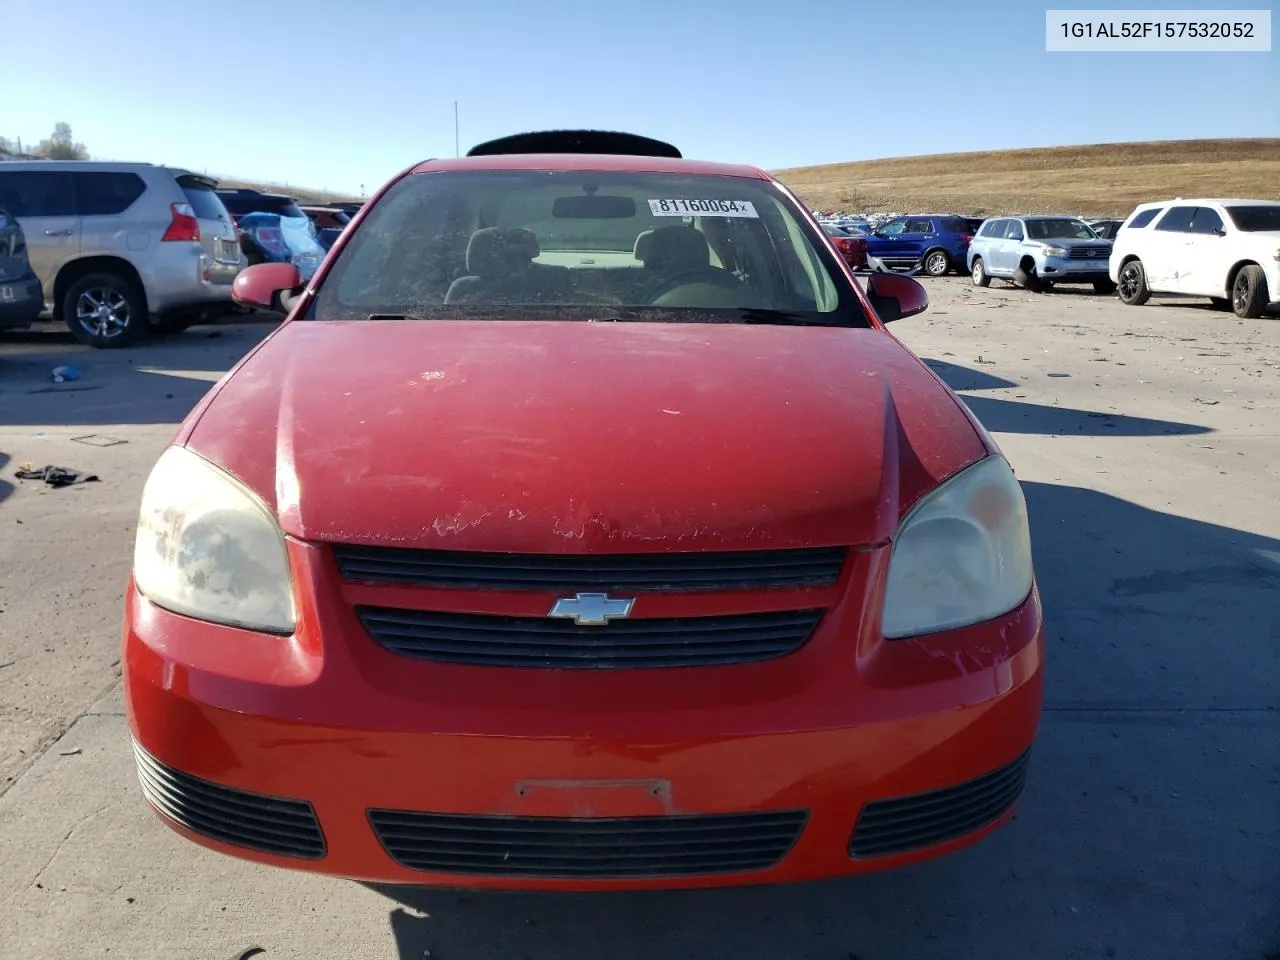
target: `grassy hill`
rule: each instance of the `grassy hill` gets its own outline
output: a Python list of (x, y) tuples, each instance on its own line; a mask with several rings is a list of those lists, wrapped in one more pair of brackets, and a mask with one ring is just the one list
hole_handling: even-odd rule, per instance
[(993, 215), (1023, 212), (1111, 216), (1126, 216), (1137, 203), (1169, 197), (1216, 196), (1280, 200), (1280, 139), (1221, 139), (1129, 143), (964, 153), (888, 159), (788, 169), (773, 172), (814, 209), (868, 213), (894, 211), (945, 212), (973, 215)]

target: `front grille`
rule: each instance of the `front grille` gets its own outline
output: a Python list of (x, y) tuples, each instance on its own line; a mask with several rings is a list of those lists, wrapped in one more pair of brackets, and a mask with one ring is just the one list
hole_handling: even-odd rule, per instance
[(843, 547), (729, 552), (677, 552), (624, 555), (560, 555), (488, 553), (338, 545), (333, 548), (342, 577), (347, 581), (404, 584), (452, 588), (474, 588), (531, 591), (629, 590), (666, 591), (738, 590), (830, 586), (837, 581), (847, 552)]
[(599, 626), (580, 625), (560, 619), (469, 614), (360, 606), (355, 610), (375, 642), (393, 653), (417, 659), (459, 664), (508, 667), (615, 669), (730, 665), (768, 660), (790, 654), (803, 645), (816, 627), (824, 611), (806, 610), (666, 619), (615, 620)]
[(1109, 260), (1110, 252), (1110, 247), (1088, 247), (1076, 246), (1068, 249), (1068, 259), (1089, 259), (1101, 261)]
[(307, 801), (272, 797), (233, 789), (191, 776), (168, 766), (151, 756), (135, 742), (134, 752), (144, 797), (165, 817), (194, 832), (224, 843), (277, 855), (308, 859), (320, 859), (326, 854), (326, 843), (313, 808)]
[(858, 820), (850, 842), (850, 854), (857, 858), (870, 858), (905, 852), (934, 845), (963, 836), (991, 823), (1008, 811), (1020, 796), (1025, 784), (1030, 753), (1026, 752), (1013, 762), (990, 773), (961, 784), (926, 793), (871, 802), (865, 805)]
[(589, 819), (534, 817), (473, 816), (370, 809), (368, 818), (383, 848), (399, 865), (425, 872), (556, 878), (613, 878), (668, 877), (764, 870), (779, 863), (793, 847), (807, 821), (807, 811), (714, 815), (692, 815)]

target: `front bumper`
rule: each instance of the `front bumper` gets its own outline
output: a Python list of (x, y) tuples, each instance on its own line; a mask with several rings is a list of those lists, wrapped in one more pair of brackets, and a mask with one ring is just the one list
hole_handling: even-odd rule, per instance
[(1048, 257), (1038, 261), (1036, 265), (1037, 277), (1055, 282), (1072, 283), (1087, 283), (1109, 280), (1109, 259), (1104, 257), (1092, 258), (1068, 258)]
[[(368, 881), (470, 887), (577, 889), (716, 886), (797, 881), (894, 867), (958, 849), (1000, 826), (1017, 801), (1041, 710), (1043, 645), (1038, 594), (998, 621), (930, 638), (867, 646), (856, 635), (859, 613), (834, 607), (804, 648), (779, 660), (738, 666), (647, 670), (575, 671), (463, 666), (407, 660), (374, 644), (338, 591), (316, 589), (333, 571), (325, 550), (289, 543), (306, 618), (294, 638), (271, 637), (194, 621), (158, 608), (129, 587), (124, 630), (126, 708), (146, 794), (167, 825), (200, 844), (247, 859)], [(857, 554), (854, 581), (874, 573), (876, 554)]]

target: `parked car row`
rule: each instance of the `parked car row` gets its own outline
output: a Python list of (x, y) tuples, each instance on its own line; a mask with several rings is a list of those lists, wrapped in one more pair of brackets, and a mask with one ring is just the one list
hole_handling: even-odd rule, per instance
[(1233, 310), (1239, 317), (1256, 317), (1280, 303), (1280, 202), (1242, 199), (1179, 199), (1140, 204), (1128, 218), (1087, 219), (1069, 216), (1019, 215), (987, 218), (929, 215), (895, 216), (869, 229), (854, 228), (852, 217), (828, 218), (820, 220), (847, 261), (856, 268), (943, 276), (951, 271), (968, 272), (974, 285), (984, 287), (999, 278), (1033, 291), (1048, 291), (1058, 284), (1090, 284), (1099, 295), (1117, 292), (1125, 303), (1141, 305), (1155, 292), (1207, 297), (1218, 309)]
[[(155, 330), (174, 332), (207, 317), (222, 315), (232, 306), (231, 285), (244, 266), (264, 262), (294, 262), (305, 279), (314, 273), (337, 234), (329, 235), (292, 198), (250, 190), (220, 189), (215, 179), (183, 169), (150, 164), (43, 160), (0, 162), (0, 327), (26, 327), (43, 312), (64, 322), (79, 340), (94, 347), (124, 346)], [(348, 210), (334, 208), (334, 221), (350, 222)]]

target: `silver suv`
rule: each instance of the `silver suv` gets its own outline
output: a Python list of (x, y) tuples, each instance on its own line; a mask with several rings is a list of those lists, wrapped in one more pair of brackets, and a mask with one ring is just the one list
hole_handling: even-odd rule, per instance
[(94, 347), (118, 347), (134, 342), (154, 328), (175, 332), (204, 317), (230, 311), (232, 283), (245, 262), (232, 220), (214, 191), (218, 181), (189, 171), (139, 163), (21, 161), (0, 163), (0, 205), (18, 219), (26, 235), (31, 266), (42, 282), (46, 312), (64, 321), (79, 340)]

